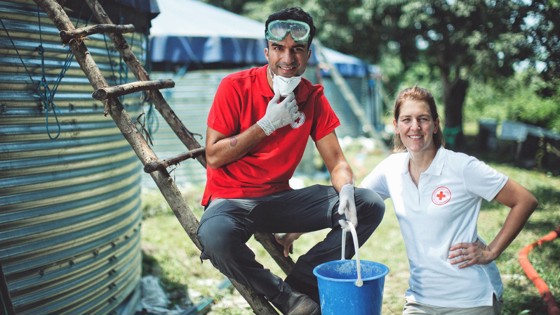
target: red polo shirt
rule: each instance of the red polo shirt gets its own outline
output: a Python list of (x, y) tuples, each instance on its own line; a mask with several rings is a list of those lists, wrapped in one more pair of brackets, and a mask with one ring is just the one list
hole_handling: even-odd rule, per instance
[[(341, 124), (324, 94), (322, 86), (314, 84), (303, 78), (295, 91), (299, 110), (305, 114), (305, 122), (296, 129), (289, 125), (277, 130), (252, 149), (249, 153), (240, 159), (217, 169), (207, 167), (207, 182), (201, 205), (207, 205), (212, 198), (247, 198), (263, 196), (290, 189), (288, 181), (292, 176), (304, 153), (309, 137), (317, 141), (333, 131)], [(241, 133), (253, 125), (264, 116), (269, 102), (274, 94), (267, 80), (267, 66), (242, 71), (226, 76), (218, 87), (208, 118), (207, 126), (229, 137)]]

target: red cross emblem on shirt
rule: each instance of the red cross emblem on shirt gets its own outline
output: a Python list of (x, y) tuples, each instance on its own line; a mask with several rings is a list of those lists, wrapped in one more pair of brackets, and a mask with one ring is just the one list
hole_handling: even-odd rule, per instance
[(451, 192), (448, 188), (444, 186), (440, 186), (435, 189), (432, 194), (432, 202), (436, 205), (443, 205), (449, 202), (451, 198)]

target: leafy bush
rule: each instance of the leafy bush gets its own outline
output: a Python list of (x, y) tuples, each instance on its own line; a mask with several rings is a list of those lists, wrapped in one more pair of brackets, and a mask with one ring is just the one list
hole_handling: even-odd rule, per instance
[(476, 81), (471, 83), (465, 108), (465, 116), (467, 121), (475, 121), (481, 118), (493, 118), (499, 121), (508, 120), (518, 121), (538, 126), (558, 132), (560, 132), (560, 114), (558, 110), (560, 103), (560, 97), (541, 98), (536, 92), (540, 89), (542, 82), (537, 76), (531, 76), (529, 72), (516, 77), (503, 82), (490, 84)]

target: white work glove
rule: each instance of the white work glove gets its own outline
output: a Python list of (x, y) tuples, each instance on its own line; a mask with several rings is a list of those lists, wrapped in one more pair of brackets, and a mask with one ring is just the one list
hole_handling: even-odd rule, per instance
[(257, 123), (263, 130), (267, 136), (271, 135), (276, 130), (292, 123), (299, 117), (298, 108), (295, 100), (295, 96), (293, 92), (288, 95), (282, 102), (278, 103), (280, 97), (280, 93), (276, 88), (274, 89), (275, 95), (268, 104), (265, 114)]
[[(349, 221), (356, 227), (358, 226), (358, 222), (355, 203), (354, 194), (354, 186), (351, 184), (345, 184), (342, 188), (339, 193), (339, 202), (338, 213), (341, 215), (345, 215), (347, 221)], [(342, 220), (340, 220), (341, 225), (344, 229), (347, 226), (341, 222), (346, 223)]]

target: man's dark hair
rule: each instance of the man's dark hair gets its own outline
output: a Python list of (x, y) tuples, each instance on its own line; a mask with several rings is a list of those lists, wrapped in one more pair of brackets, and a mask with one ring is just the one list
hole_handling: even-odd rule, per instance
[(313, 18), (306, 12), (302, 8), (298, 7), (290, 7), (292, 8), (287, 8), (274, 13), (269, 16), (265, 24), (265, 38), (269, 23), (276, 20), (295, 20), (303, 22), (309, 25), (310, 31), (308, 42), (308, 50), (311, 46), (311, 44), (315, 34), (316, 30), (313, 22)]

